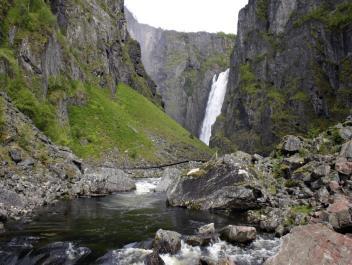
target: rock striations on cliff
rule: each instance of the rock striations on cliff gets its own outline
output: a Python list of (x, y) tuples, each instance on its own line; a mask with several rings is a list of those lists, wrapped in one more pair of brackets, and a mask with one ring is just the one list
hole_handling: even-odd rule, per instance
[(131, 36), (140, 43), (142, 52), (142, 61), (147, 72), (157, 85), (157, 91), (161, 95), (165, 108), (165, 112), (186, 128), (194, 135), (199, 136), (201, 127), (212, 82), (213, 76), (222, 72), (229, 68), (229, 59), (233, 48), (234, 36), (221, 33), (214, 34), (205, 32), (191, 33), (186, 33), (167, 30), (152, 27), (148, 25), (139, 23), (126, 8), (127, 28)]
[(283, 135), (293, 133), (303, 134), (309, 132), (315, 132), (325, 128), (330, 124), (343, 119), (349, 114), (352, 104), (352, 5), (350, 1), (292, 0), (275, 1), (271, 0), (250, 0), (247, 6), (240, 11), (238, 25), (238, 34), (236, 39), (234, 51), (232, 55), (230, 77), (226, 99), (222, 111), (222, 115), (218, 118), (213, 135), (212, 145), (229, 150), (239, 149), (250, 152), (268, 153), (273, 146)]

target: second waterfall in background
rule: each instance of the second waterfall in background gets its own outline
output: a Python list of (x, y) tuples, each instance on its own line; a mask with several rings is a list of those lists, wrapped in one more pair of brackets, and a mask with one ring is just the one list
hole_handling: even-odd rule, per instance
[(207, 104), (204, 118), (201, 130), (200, 136), (200, 140), (204, 142), (205, 144), (209, 145), (210, 140), (212, 131), (212, 127), (214, 124), (217, 118), (221, 113), (221, 111), (225, 96), (226, 93), (230, 69), (228, 69), (224, 72), (220, 73), (218, 78), (216, 74), (213, 78), (212, 85)]

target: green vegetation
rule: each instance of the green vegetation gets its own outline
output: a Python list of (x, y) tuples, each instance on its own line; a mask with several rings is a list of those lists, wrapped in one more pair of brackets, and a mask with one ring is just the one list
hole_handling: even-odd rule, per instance
[(298, 214), (309, 215), (312, 211), (312, 207), (308, 205), (298, 205), (300, 206), (295, 206), (291, 208), (291, 211), (292, 213), (297, 215)]
[(258, 84), (257, 84), (255, 75), (252, 70), (251, 67), (250, 63), (245, 63), (247, 64), (242, 64), (240, 67), (241, 87), (242, 90), (251, 95), (256, 94), (258, 90)]
[[(51, 12), (50, 7), (46, 4), (44, 0), (23, 0), (21, 1), (13, 1), (11, 5), (6, 1), (2, 1), (1, 6), (5, 2), (7, 3), (1, 13), (1, 15), (3, 18), (0, 23), (1, 32), (9, 32), (12, 26), (16, 26), (17, 31), (14, 40), (16, 44), (23, 39), (27, 37), (36, 43), (37, 49), (43, 46), (46, 42), (48, 38), (48, 33), (52, 32), (54, 29), (56, 18)], [(7, 42), (8, 37), (6, 33), (3, 39), (3, 44)]]
[(291, 96), (291, 100), (297, 101), (300, 102), (309, 102), (309, 95), (303, 91), (298, 91), (292, 98)]
[(268, 19), (268, 8), (269, 0), (257, 0), (256, 2), (257, 4), (256, 9), (256, 13), (257, 17), (265, 21)]
[(280, 105), (284, 105), (286, 103), (286, 99), (284, 94), (277, 89), (275, 88), (270, 88), (268, 94), (267, 94), (270, 101)]
[(0, 99), (0, 137), (3, 130), (3, 127), (5, 123), (5, 113), (4, 104), (4, 100), (1, 96)]
[(204, 152), (208, 152), (208, 148), (197, 139), (191, 139), (188, 132), (170, 118), (156, 106), (132, 89), (124, 84), (120, 84), (117, 90), (116, 99), (111, 99), (108, 92), (91, 86), (86, 86), (86, 90), (89, 100), (85, 106), (72, 106), (69, 111), (70, 123), (72, 134), (72, 139), (69, 145), (77, 154), (85, 158), (97, 158), (105, 152), (114, 148), (118, 148), (119, 152), (123, 154), (128, 154), (131, 159), (139, 159), (143, 158), (152, 162), (156, 162), (162, 157), (158, 157), (158, 153), (160, 146), (153, 139), (157, 140), (161, 138), (165, 140), (172, 146), (183, 148), (187, 146), (192, 149), (198, 149)]
[(337, 29), (341, 29), (343, 28), (352, 22), (352, 3), (349, 1), (345, 1), (344, 3), (338, 4), (334, 10), (329, 9), (327, 5), (323, 5), (315, 9), (295, 22), (295, 26), (299, 27), (308, 21), (315, 20), (319, 21), (327, 25), (331, 30)]

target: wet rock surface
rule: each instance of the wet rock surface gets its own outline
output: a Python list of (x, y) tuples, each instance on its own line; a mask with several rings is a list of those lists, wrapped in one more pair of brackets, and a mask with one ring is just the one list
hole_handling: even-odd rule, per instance
[(158, 230), (155, 236), (153, 247), (156, 251), (157, 253), (162, 254), (168, 254), (166, 253), (172, 254), (176, 254), (181, 248), (181, 234), (172, 231), (168, 231), (160, 229), (161, 230)]
[(249, 243), (255, 240), (257, 235), (256, 228), (252, 227), (240, 226), (234, 226), (230, 225), (226, 227), (225, 227), (220, 230), (220, 238), (227, 241), (231, 243)]

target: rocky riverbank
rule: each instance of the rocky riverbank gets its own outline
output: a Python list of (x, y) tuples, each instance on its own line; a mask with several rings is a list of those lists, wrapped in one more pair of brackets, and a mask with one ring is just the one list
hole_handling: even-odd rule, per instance
[(352, 194), (352, 117), (349, 117), (346, 121), (330, 128), (316, 137), (310, 139), (293, 136), (285, 136), (268, 158), (239, 152), (210, 161), (202, 166), (180, 175), (172, 182), (168, 189), (168, 203), (173, 206), (178, 206), (196, 209), (221, 209), (229, 211), (243, 211), (247, 213), (248, 223), (252, 224), (267, 232), (274, 232), (280, 235), (287, 233), (295, 226), (311, 223), (327, 223), (338, 232), (347, 232), (352, 230), (352, 206), (351, 202)]
[(1, 136), (2, 142), (0, 155), (1, 159), (0, 178), (0, 221), (3, 222), (8, 218), (16, 218), (27, 215), (37, 207), (54, 202), (60, 199), (67, 199), (79, 196), (105, 195), (114, 192), (131, 190), (135, 188), (134, 182), (126, 173), (121, 170), (101, 167), (92, 167), (85, 163), (71, 152), (68, 148), (57, 146), (39, 130), (33, 125), (32, 121), (28, 118), (16, 108), (5, 94), (0, 94), (4, 118), (1, 128)]

